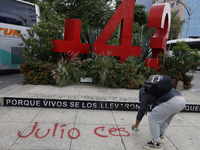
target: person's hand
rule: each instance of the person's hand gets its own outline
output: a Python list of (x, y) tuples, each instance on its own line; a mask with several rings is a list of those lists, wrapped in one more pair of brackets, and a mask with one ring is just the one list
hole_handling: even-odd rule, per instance
[(134, 124), (134, 126), (133, 124), (131, 128), (134, 132), (134, 128), (138, 128), (138, 125)]

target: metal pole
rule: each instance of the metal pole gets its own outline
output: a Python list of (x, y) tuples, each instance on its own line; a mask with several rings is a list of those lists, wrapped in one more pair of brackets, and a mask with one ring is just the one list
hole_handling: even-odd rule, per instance
[(141, 40), (142, 42), (143, 34), (143, 26), (145, 25), (142, 25), (141, 36)]
[(191, 7), (190, 7), (185, 4), (181, 2), (179, 3), (182, 4), (185, 8), (187, 12), (188, 16), (188, 20), (187, 29), (186, 38), (190, 37), (189, 36), (189, 27), (190, 21), (191, 11)]
[(186, 38), (189, 38), (189, 29), (190, 21), (191, 11), (191, 7), (188, 14), (188, 20), (187, 29)]

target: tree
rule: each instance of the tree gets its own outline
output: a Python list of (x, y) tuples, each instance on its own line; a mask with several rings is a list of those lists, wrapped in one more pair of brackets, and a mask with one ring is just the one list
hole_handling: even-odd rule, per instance
[(114, 11), (108, 4), (108, 2), (111, 0), (97, 0), (99, 1), (93, 0), (89, 0), (85, 1), (81, 0), (41, 0), (43, 1), (35, 0), (26, 0), (26, 1), (35, 3), (39, 5), (42, 13), (44, 11), (44, 7), (40, 5), (43, 4), (48, 4), (52, 6), (55, 11), (59, 14), (64, 14), (70, 18), (74, 18), (79, 19), (84, 23), (92, 27), (98, 28), (99, 27), (103, 28), (109, 20), (109, 19), (112, 15), (114, 12)]
[(173, 11), (172, 13), (171, 11), (171, 21), (170, 32), (169, 37), (170, 41), (172, 39), (177, 39), (179, 33), (181, 32), (182, 26), (183, 25), (185, 21), (184, 20), (180, 20), (182, 19), (178, 16), (177, 11)]
[[(145, 12), (145, 7), (144, 5), (136, 4), (135, 3), (134, 13), (134, 17), (133, 30), (132, 41), (132, 45), (137, 46), (141, 46), (141, 38), (142, 30), (142, 26), (147, 24), (148, 20), (148, 15), (146, 11)], [(120, 35), (120, 33), (119, 35), (121, 28), (120, 30), (120, 26), (119, 25), (118, 31), (117, 38), (119, 42)], [(118, 8), (121, 3), (122, 2), (118, 1), (116, 3), (116, 9)]]
[(79, 0), (74, 0), (72, 4), (66, 7), (68, 8), (67, 13), (68, 14), (70, 18), (75, 18), (79, 19), (84, 23), (85, 23), (91, 27), (92, 27), (99, 28), (97, 27), (103, 28), (107, 23), (111, 17), (114, 12), (108, 4), (107, 5), (108, 0), (100, 0), (102, 1), (90, 0), (85, 1)]
[(145, 6), (143, 5), (135, 4), (134, 17), (134, 22), (136, 22), (141, 26), (145, 24), (147, 24), (148, 20), (148, 15), (146, 11), (145, 10)]
[(146, 6), (142, 5), (135, 4), (134, 15), (133, 33), (133, 45), (137, 46), (141, 46), (142, 42), (141, 44), (142, 39), (140, 38), (142, 38), (142, 34), (146, 33), (144, 32), (142, 32), (146, 30), (143, 30), (143, 27), (146, 26), (146, 25), (148, 21), (148, 15), (146, 11), (145, 12), (145, 7)]
[(22, 39), (22, 40), (26, 46), (24, 49), (24, 55), (26, 56), (35, 57), (40, 60), (45, 61), (54, 62), (52, 61), (57, 62), (57, 60), (61, 58), (59, 54), (52, 51), (52, 45), (53, 47), (51, 40), (54, 39), (63, 39), (64, 27), (66, 15), (58, 14), (55, 10), (56, 6), (56, 2), (51, 3), (51, 4), (47, 2), (40, 2), (38, 1), (37, 3), (40, 7), (41, 11), (40, 22), (36, 25), (31, 28), (31, 30), (28, 30), (29, 37), (27, 39), (25, 35), (20, 35)]

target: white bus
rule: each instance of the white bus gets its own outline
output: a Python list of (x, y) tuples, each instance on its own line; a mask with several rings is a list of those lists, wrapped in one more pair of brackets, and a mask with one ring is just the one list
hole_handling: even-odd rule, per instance
[(175, 47), (177, 42), (182, 42), (183, 41), (189, 46), (193, 49), (199, 49), (200, 51), (200, 38), (188, 38), (184, 39), (179, 39), (171, 40), (167, 41), (167, 50), (171, 50), (173, 47), (174, 45)]
[(19, 35), (19, 31), (23, 34), (27, 35), (28, 37), (27, 29), (29, 29), (35, 25), (36, 25), (39, 20), (38, 16), (40, 15), (40, 11), (38, 5), (20, 0), (0, 0), (0, 70), (20, 69), (19, 65), (21, 62), (23, 58), (23, 45), (21, 46), (18, 44), (23, 43)]

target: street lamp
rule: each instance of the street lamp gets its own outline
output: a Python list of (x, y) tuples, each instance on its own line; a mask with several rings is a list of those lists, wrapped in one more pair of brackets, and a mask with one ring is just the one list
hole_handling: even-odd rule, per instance
[(184, 3), (180, 2), (182, 1), (176, 1), (178, 2), (184, 6), (187, 12), (188, 16), (188, 20), (187, 29), (186, 38), (190, 37), (189, 36), (188, 33), (189, 35), (189, 30), (190, 18), (193, 13), (200, 5), (200, 4), (196, 5), (193, 9), (193, 6), (190, 7)]

